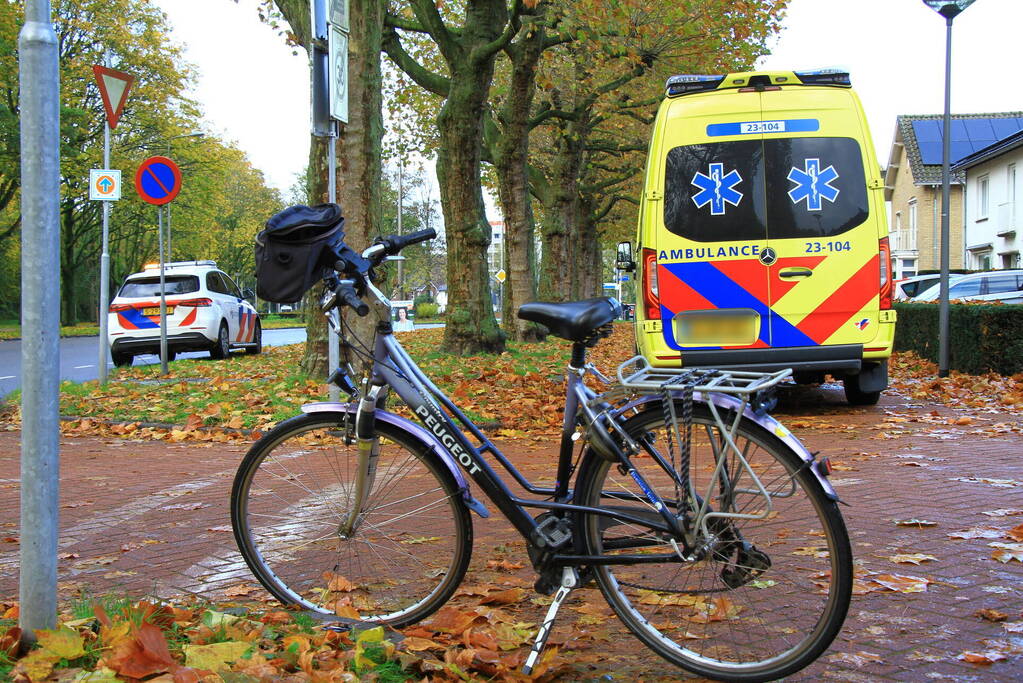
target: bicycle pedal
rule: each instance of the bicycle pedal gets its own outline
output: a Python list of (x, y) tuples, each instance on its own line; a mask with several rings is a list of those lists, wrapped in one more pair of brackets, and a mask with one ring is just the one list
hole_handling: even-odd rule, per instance
[(550, 513), (545, 513), (537, 517), (537, 533), (542, 537), (546, 544), (545, 549), (550, 550), (560, 548), (572, 538), (572, 527), (570, 522), (566, 519), (554, 515)]
[(523, 675), (530, 675), (548, 639), (558, 612), (562, 604), (569, 594), (579, 583), (579, 576), (575, 568), (565, 567), (563, 571), (561, 585), (554, 597), (542, 624), (536, 636), (531, 651), (522, 669)]

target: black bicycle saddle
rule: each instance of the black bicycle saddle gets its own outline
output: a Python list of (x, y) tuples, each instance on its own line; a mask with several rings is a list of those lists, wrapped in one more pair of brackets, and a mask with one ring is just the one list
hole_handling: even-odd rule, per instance
[(608, 297), (601, 297), (578, 301), (561, 303), (545, 302), (533, 302), (522, 305), (519, 309), (517, 316), (521, 319), (541, 324), (548, 328), (553, 335), (574, 342), (582, 343), (597, 329), (621, 316), (621, 305), (616, 299)]

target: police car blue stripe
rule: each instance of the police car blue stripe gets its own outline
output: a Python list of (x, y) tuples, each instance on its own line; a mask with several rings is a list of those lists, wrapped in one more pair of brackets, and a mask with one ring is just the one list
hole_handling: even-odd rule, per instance
[(706, 128), (707, 136), (759, 135), (767, 133), (810, 132), (818, 131), (820, 127), (819, 120), (815, 119), (787, 119), (785, 120), (753, 121), (728, 123), (708, 124)]
[(141, 329), (148, 329), (159, 328), (159, 324), (153, 321), (149, 318), (143, 315), (140, 310), (132, 308), (119, 312), (123, 317), (138, 328)]

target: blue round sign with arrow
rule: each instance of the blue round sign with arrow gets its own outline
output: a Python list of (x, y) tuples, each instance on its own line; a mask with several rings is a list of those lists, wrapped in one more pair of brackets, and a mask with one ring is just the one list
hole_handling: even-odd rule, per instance
[(148, 203), (155, 205), (164, 205), (173, 201), (181, 190), (182, 178), (180, 170), (176, 163), (167, 157), (159, 156), (153, 156), (142, 162), (135, 175), (135, 186), (140, 197)]

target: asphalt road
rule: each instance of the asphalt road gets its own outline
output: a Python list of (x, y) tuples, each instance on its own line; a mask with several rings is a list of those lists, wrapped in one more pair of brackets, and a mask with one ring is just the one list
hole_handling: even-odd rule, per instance
[[(86, 381), (98, 379), (98, 336), (89, 337), (65, 337), (60, 340), (60, 380)], [(21, 340), (0, 340), (0, 397), (21, 387)], [(285, 345), (299, 343), (305, 341), (305, 328), (300, 328), (263, 330), (263, 343), (267, 346)], [(147, 355), (135, 356), (134, 365), (159, 364), (159, 355)], [(177, 358), (209, 358), (208, 352), (190, 352), (177, 354)], [(108, 366), (112, 368), (113, 364), (108, 359)]]

